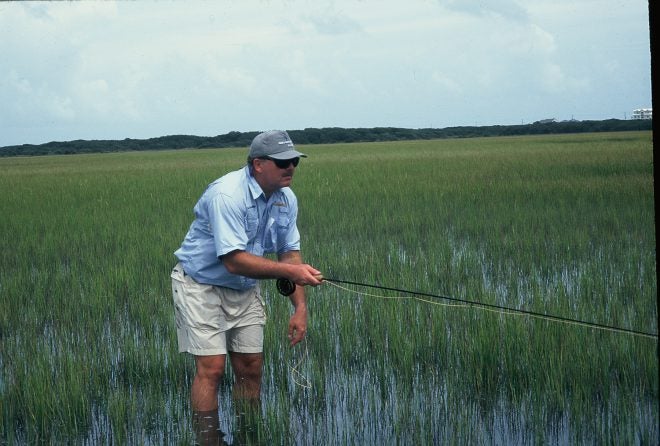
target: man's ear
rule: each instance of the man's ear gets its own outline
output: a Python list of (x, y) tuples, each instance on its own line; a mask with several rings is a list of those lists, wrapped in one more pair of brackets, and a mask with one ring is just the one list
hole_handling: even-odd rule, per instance
[(251, 161), (252, 163), (252, 167), (254, 172), (258, 172), (261, 173), (263, 169), (261, 164), (263, 163), (263, 160), (259, 159), (260, 158), (256, 158)]

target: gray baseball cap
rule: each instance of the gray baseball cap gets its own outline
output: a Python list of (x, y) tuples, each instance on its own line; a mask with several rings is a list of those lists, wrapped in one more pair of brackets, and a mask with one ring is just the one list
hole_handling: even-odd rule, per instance
[(253, 140), (250, 147), (249, 158), (255, 158), (268, 157), (276, 159), (281, 159), (285, 160), (300, 157), (306, 157), (306, 155), (297, 151), (287, 132), (280, 130), (271, 130), (257, 135)]

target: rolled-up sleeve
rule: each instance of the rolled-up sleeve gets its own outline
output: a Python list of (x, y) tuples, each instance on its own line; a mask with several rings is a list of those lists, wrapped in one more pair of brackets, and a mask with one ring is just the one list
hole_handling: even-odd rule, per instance
[[(248, 234), (251, 229), (251, 223), (248, 211), (246, 216), (245, 207), (238, 204), (236, 200), (223, 194), (218, 194), (208, 201), (208, 212), (216, 253), (218, 257), (222, 256), (236, 250), (246, 250), (249, 238)], [(255, 231), (257, 223), (255, 213), (253, 226)]]

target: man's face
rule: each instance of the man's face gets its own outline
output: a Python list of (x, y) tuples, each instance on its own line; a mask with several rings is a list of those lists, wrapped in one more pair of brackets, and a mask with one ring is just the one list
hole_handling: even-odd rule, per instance
[(259, 158), (253, 161), (254, 171), (254, 176), (264, 192), (268, 197), (277, 190), (283, 187), (288, 187), (291, 185), (294, 172), (299, 158), (287, 160), (277, 160), (271, 159)]

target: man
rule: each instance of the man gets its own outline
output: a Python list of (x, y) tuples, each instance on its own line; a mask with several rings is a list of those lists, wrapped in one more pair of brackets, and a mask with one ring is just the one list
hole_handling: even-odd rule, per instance
[[(297, 151), (287, 132), (274, 130), (257, 135), (251, 143), (246, 167), (227, 174), (210, 184), (194, 207), (195, 218), (181, 246), (175, 253), (179, 261), (171, 273), (179, 350), (195, 355), (196, 373), (192, 385), (191, 398), (195, 424), (199, 424), (203, 417), (205, 426), (195, 426), (211, 435), (217, 429), (218, 385), (224, 373), (228, 354), (235, 377), (233, 393), (236, 402), (259, 402), (263, 360), (263, 327), (265, 323), (264, 303), (260, 293), (258, 279), (286, 278), (299, 285), (290, 297), (294, 310), (289, 322), (288, 335), (292, 346), (301, 341), (305, 335), (307, 324), (307, 310), (303, 285), (321, 285), (320, 271), (302, 262), (299, 233), (296, 222), (298, 209), (296, 196), (289, 187), (300, 158), (307, 156)], [(262, 257), (269, 253), (277, 253), (277, 261)]]

